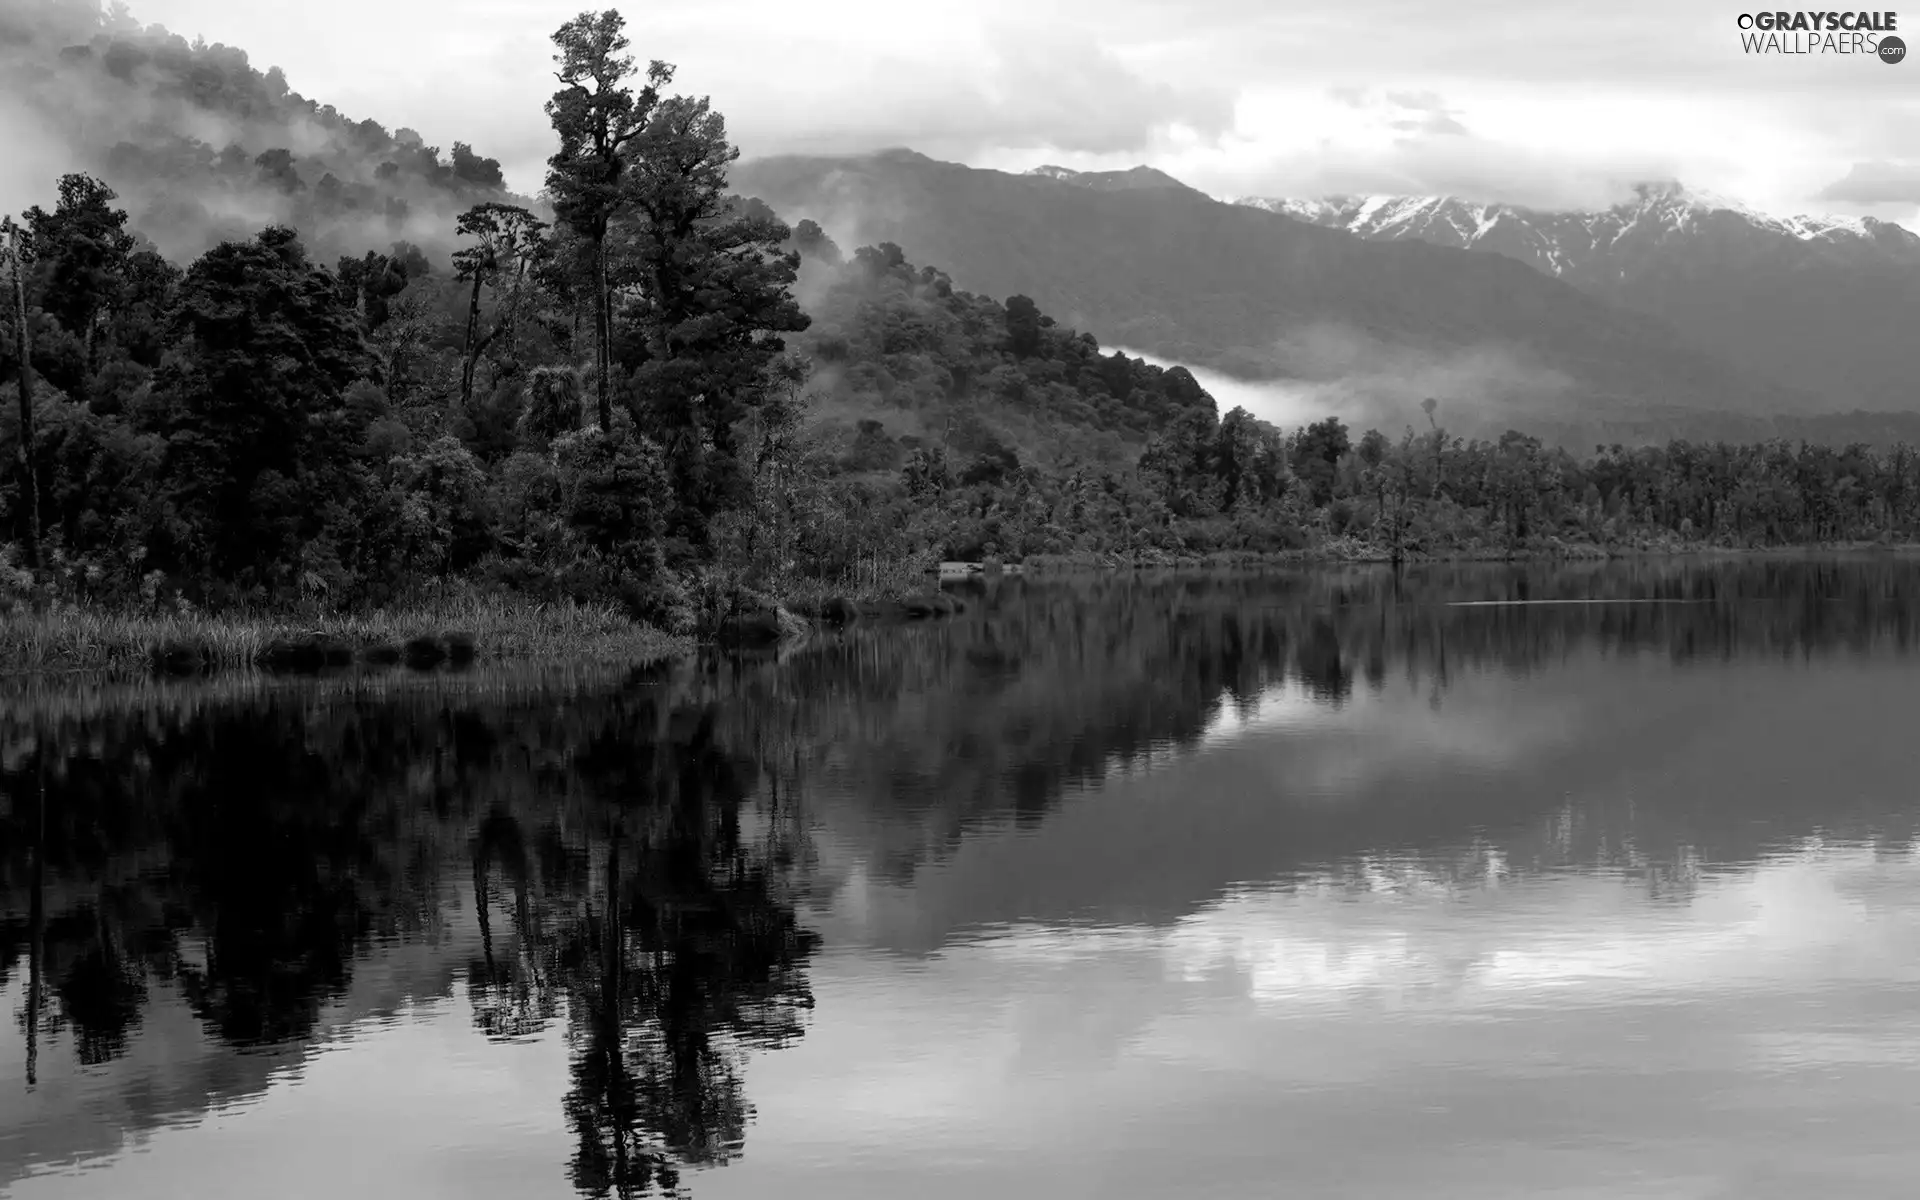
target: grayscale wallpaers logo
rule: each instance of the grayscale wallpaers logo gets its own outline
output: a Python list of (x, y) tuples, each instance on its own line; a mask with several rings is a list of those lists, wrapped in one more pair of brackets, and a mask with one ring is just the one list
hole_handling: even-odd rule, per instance
[(1906, 43), (1897, 35), (1897, 12), (1765, 12), (1740, 14), (1736, 20), (1745, 54), (1790, 55), (1841, 54), (1875, 58), (1891, 65), (1905, 60)]

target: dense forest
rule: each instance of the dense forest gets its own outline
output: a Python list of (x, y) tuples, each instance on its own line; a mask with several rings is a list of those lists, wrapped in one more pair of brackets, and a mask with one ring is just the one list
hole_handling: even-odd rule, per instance
[[(937, 559), (1158, 561), (1219, 552), (1290, 553), (1340, 558), (1593, 552), (1713, 543), (1729, 547), (1912, 538), (1920, 521), (1920, 460), (1909, 446), (1673, 443), (1572, 453), (1516, 431), (1492, 441), (1451, 436), (1430, 400), (1423, 428), (1357, 433), (1335, 417), (1284, 432), (1239, 409), (1223, 414), (1188, 372), (1133, 361), (1050, 319), (1028, 298), (974, 296), (890, 243), (841, 252), (815, 222), (728, 191), (736, 151), (709, 100), (670, 93), (673, 66), (634, 64), (617, 13), (584, 13), (554, 33), (560, 87), (548, 106), (557, 145), (538, 205), (502, 193), (498, 166), (458, 144), (452, 158), (303, 101), (223, 47), (191, 46), (106, 13), (56, 57), (62, 71), (88, 70), (224, 112), (254, 112), (272, 133), (295, 107), (376, 166), (370, 192), (272, 145), (242, 165), (188, 146), (174, 167), (137, 167), (137, 139), (96, 175), (71, 172), (6, 229), (0, 383), (2, 595), (141, 609), (393, 605), (447, 589), (612, 601), (661, 628), (700, 629), (740, 604), (910, 585)], [(269, 227), (219, 241), (182, 265), (144, 230), (174, 228), (150, 181), (203, 189), (226, 172), (252, 189), (276, 178), (287, 202)], [(429, 190), (448, 214), (438, 240), (394, 237), (419, 223), (329, 223), (338, 203), (398, 210), (377, 188)], [(348, 230), (386, 239), (322, 260)], [(141, 182), (137, 205), (108, 182), (126, 175)]]

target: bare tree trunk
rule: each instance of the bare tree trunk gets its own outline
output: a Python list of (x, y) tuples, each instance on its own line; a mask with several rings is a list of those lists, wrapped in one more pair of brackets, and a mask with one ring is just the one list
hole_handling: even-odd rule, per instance
[(480, 297), (482, 282), (482, 274), (477, 268), (474, 272), (473, 290), (471, 294), (463, 355), (464, 360), (461, 386), (461, 409), (469, 409), (471, 402), (474, 376), (478, 355), (478, 327), (480, 319)]
[(34, 452), (33, 413), (29, 357), (30, 347), (25, 296), (24, 267), (18, 227), (10, 230), (10, 253), (13, 281), (19, 412), (19, 437), (18, 462), (26, 511), (26, 545), (30, 565), (36, 569), (41, 568), (39, 494)]
[(594, 245), (594, 282), (596, 313), (596, 387), (599, 423), (603, 432), (611, 434), (612, 412), (610, 389), (611, 359), (611, 324), (610, 299), (603, 240)]

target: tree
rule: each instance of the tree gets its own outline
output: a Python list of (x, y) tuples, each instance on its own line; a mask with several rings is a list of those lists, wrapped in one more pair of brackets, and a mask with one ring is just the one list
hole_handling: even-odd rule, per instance
[(621, 179), (629, 160), (628, 145), (644, 131), (661, 87), (671, 82), (673, 67), (655, 60), (649, 68), (646, 85), (638, 94), (622, 84), (634, 71), (633, 59), (623, 54), (630, 44), (624, 34), (624, 19), (615, 9), (596, 14), (584, 12), (551, 35), (560, 52), (555, 57), (561, 87), (546, 108), (561, 147), (549, 160), (547, 183), (557, 218), (588, 243), (595, 313), (597, 394), (600, 426), (611, 430), (612, 302), (606, 269), (605, 244), (609, 225), (622, 203)]
[(36, 206), (25, 212), (32, 258), (37, 268), (42, 309), (68, 333), (79, 339), (84, 349), (85, 370), (90, 374), (97, 368), (101, 346), (100, 331), (124, 281), (135, 240), (126, 228), (128, 213), (113, 206), (118, 195), (103, 182), (83, 174), (67, 174), (59, 181), (57, 205), (50, 213)]
[(527, 378), (528, 404), (521, 419), (523, 428), (529, 437), (544, 442), (579, 429), (581, 424), (581, 382), (577, 371), (567, 367), (543, 366), (532, 369)]
[(19, 420), (17, 459), (26, 511), (25, 541), (30, 565), (37, 570), (42, 565), (39, 540), (39, 488), (34, 449), (29, 330), (25, 286), (25, 260), (20, 229), (10, 217), (0, 223), (0, 233), (6, 236), (11, 286), (9, 290), (13, 309)]
[[(476, 243), (455, 253), (456, 280), (472, 282), (463, 351), (460, 403), (463, 410), (471, 406), (475, 368), (482, 353), (503, 334), (511, 345), (521, 296), (530, 268), (544, 246), (543, 234), (547, 226), (522, 207), (487, 201), (470, 208), (458, 218), (456, 228), (459, 235), (474, 238)], [(493, 329), (483, 337), (479, 334), (482, 287), (500, 288), (504, 279), (506, 295)]]
[(469, 144), (457, 141), (452, 146), (450, 160), (453, 173), (456, 178), (482, 188), (501, 190), (505, 188), (505, 182), (500, 163), (496, 159), (482, 157), (474, 153)]
[(305, 189), (305, 185), (294, 166), (294, 157), (289, 150), (282, 148), (268, 149), (253, 160), (258, 169), (261, 183), (286, 193), (294, 193)]
[(1006, 326), (1010, 348), (1017, 357), (1025, 358), (1037, 353), (1040, 345), (1042, 323), (1040, 313), (1034, 301), (1025, 295), (1016, 295), (1008, 298), (1006, 305)]
[(1313, 504), (1323, 506), (1331, 502), (1334, 492), (1335, 467), (1351, 447), (1347, 426), (1336, 417), (1331, 416), (1308, 426), (1297, 435), (1293, 453), (1294, 473), (1307, 483)]
[(667, 451), (677, 504), (673, 533), (695, 545), (704, 544), (708, 518), (745, 501), (749, 478), (737, 444), (736, 427), (766, 401), (776, 387), (771, 368), (786, 348), (781, 334), (805, 330), (811, 323), (792, 296), (800, 255), (780, 252), (791, 231), (778, 220), (727, 201), (726, 169), (739, 155), (726, 136), (725, 122), (705, 98), (675, 97), (661, 101), (636, 149), (624, 193), (638, 220), (619, 229), (622, 279), (639, 285), (640, 350), (633, 380), (645, 403), (634, 413), (639, 426)]
[(331, 275), (310, 263), (291, 229), (270, 227), (249, 242), (221, 244), (187, 271), (175, 320), (176, 350), (155, 376), (156, 403), (145, 418), (167, 438), (167, 467), (175, 508), (184, 519), (175, 553), (203, 576), (263, 583), (276, 566), (288, 566), (304, 544), (321, 534), (328, 499), (339, 495), (333, 471), (345, 446), (329, 430), (344, 420), (343, 393), (372, 366), (365, 342)]
[(339, 260), (334, 278), (337, 290), (344, 302), (359, 313), (364, 330), (372, 334), (389, 320), (392, 300), (405, 290), (409, 281), (408, 269), (402, 259), (368, 250), (360, 260), (344, 256)]
[(829, 266), (839, 266), (843, 260), (843, 255), (839, 247), (816, 222), (810, 219), (803, 219), (793, 228), (793, 244), (804, 258), (816, 259)]
[(1259, 428), (1254, 418), (1243, 407), (1235, 407), (1220, 421), (1215, 454), (1216, 470), (1223, 482), (1222, 503), (1229, 510), (1248, 500), (1265, 499), (1259, 478), (1261, 444)]

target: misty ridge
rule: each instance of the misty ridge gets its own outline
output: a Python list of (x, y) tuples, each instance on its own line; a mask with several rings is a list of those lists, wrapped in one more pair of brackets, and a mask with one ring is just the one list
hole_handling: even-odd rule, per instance
[[(1261, 421), (1285, 429), (1332, 417), (1395, 431), (1405, 424), (1426, 425), (1421, 405), (1428, 398), (1442, 399), (1450, 427), (1472, 434), (1495, 435), (1547, 408), (1562, 408), (1579, 386), (1567, 372), (1541, 363), (1526, 347), (1506, 338), (1487, 338), (1466, 346), (1435, 348), (1370, 332), (1359, 324), (1310, 314), (1296, 321), (1276, 323), (1269, 336), (1247, 351), (1222, 357), (1201, 351), (1180, 362), (1164, 348), (1178, 333), (1149, 325), (1143, 330), (1157, 346), (1140, 345), (1138, 335), (1122, 337), (1107, 348), (1162, 368), (1187, 370), (1216, 400), (1221, 414), (1239, 406)], [(826, 236), (842, 245), (858, 245), (912, 226), (914, 200), (912, 185), (890, 180), (877, 186), (853, 168), (829, 168), (795, 214), (817, 223)], [(1101, 191), (1172, 190), (1201, 195), (1174, 178), (1152, 168), (1100, 173), (1041, 167), (1028, 174)], [(803, 307), (813, 312), (833, 278), (827, 269), (803, 266), (795, 292)], [(1103, 324), (1087, 305), (1049, 306), (1066, 326), (1085, 329)], [(910, 150), (885, 151), (873, 158), (911, 164), (930, 160)], [(746, 166), (750, 180), (761, 164), (750, 162)], [(963, 271), (960, 263), (940, 265)]]
[(838, 157), (778, 154), (739, 162), (732, 183), (789, 219), (807, 217), (844, 244), (898, 243), (916, 260), (951, 271), (957, 285), (992, 295), (1025, 295), (1072, 328), (1092, 331), (1105, 342), (1241, 381), (1285, 381), (1264, 388), (1275, 399), (1249, 408), (1282, 419), (1325, 411), (1392, 429), (1422, 422), (1420, 401), (1439, 398), (1458, 432), (1490, 438), (1521, 427), (1573, 449), (1678, 436), (1750, 440), (1783, 434), (1782, 415), (1831, 413), (1834, 400), (1806, 393), (1691, 340), (1656, 315), (1619, 306), (1505, 256), (1415, 241), (1374, 241), (1250, 205), (1223, 203), (1155, 170), (1078, 174), (1038, 169), (1023, 175), (938, 161), (906, 148)]
[[(444, 153), (414, 132), (352, 117), (291, 89), (283, 71), (252, 66), (246, 51), (141, 25), (121, 3), (102, 10), (89, 0), (8, 0), (0, 7), (1, 129), (17, 152), (0, 208), (19, 209), (45, 198), (34, 182), (81, 170), (106, 180), (130, 216), (129, 228), (180, 264), (221, 243), (244, 240), (268, 225), (288, 225), (319, 262), (390, 250), (403, 262), (416, 250), (442, 271), (463, 243), (455, 230), (459, 214), (478, 202), (511, 203), (551, 217), (544, 202), (508, 193), (499, 163), (459, 141)], [(830, 166), (802, 195), (778, 186), (756, 189), (768, 166), (751, 160), (740, 167), (746, 194), (766, 197), (768, 218), (815, 222), (828, 239), (849, 247), (898, 240), (916, 261), (955, 273), (964, 284), (998, 295), (1029, 294), (1072, 328), (1093, 329), (1156, 365), (1206, 371), (1207, 391), (1229, 393), (1261, 421), (1290, 426), (1331, 416), (1392, 431), (1425, 424), (1421, 401), (1437, 397), (1453, 430), (1478, 437), (1526, 427), (1571, 447), (1671, 433), (1752, 437), (1777, 432), (1765, 421), (1718, 419), (1681, 429), (1670, 414), (1621, 411), (1646, 408), (1644, 376), (1598, 384), (1512, 321), (1438, 336), (1420, 321), (1341, 314), (1353, 281), (1340, 278), (1306, 303), (1233, 305), (1184, 305), (1177, 274), (1209, 272), (1202, 245), (1171, 270), (1146, 255), (1119, 306), (1074, 278), (1076, 264), (1038, 258), (1039, 286), (999, 278), (991, 252), (925, 227), (926, 185), (906, 173), (880, 179), (853, 166)], [(1115, 172), (1117, 183), (1083, 175), (1061, 190), (1181, 194), (1211, 210), (1225, 207), (1158, 171)], [(816, 314), (838, 264), (803, 266), (794, 288), (800, 308)], [(873, 157), (914, 170), (932, 161), (902, 149)], [(839, 395), (831, 370), (814, 382), (822, 397)], [(1681, 395), (1665, 408), (1698, 412), (1701, 403)], [(1153, 239), (1152, 229), (1125, 233), (1130, 243)], [(1268, 270), (1278, 280), (1289, 264), (1275, 261)]]
[[(458, 232), (459, 215), (478, 203), (513, 204), (550, 219), (550, 203), (509, 193), (499, 163), (459, 141), (444, 155), (411, 129), (390, 130), (373, 119), (357, 120), (294, 90), (279, 67), (257, 68), (243, 48), (189, 39), (157, 25), (142, 25), (121, 2), (103, 8), (93, 0), (6, 0), (0, 7), (0, 62), (5, 65), (0, 126), (18, 153), (2, 189), (0, 209), (21, 209), (46, 199), (43, 182), (73, 171), (94, 175), (110, 185), (134, 235), (175, 263), (186, 264), (216, 245), (247, 240), (269, 225), (292, 228), (316, 262), (391, 250), (404, 276), (391, 284), (433, 310), (457, 303), (422, 276), (445, 267), (467, 241)], [(818, 245), (807, 241), (792, 293), (802, 309), (816, 313), (845, 272), (839, 243), (856, 246), (860, 220), (840, 210), (816, 222), (805, 212), (788, 217), (819, 230)], [(824, 361), (809, 380), (813, 393), (828, 404), (851, 398), (840, 368)], [(736, 209), (773, 222), (784, 216), (754, 201), (735, 201)], [(993, 445), (993, 437), (963, 435), (963, 446)], [(1348, 392), (1327, 392), (1326, 411)]]
[(389, 130), (374, 119), (357, 120), (292, 89), (281, 69), (254, 67), (244, 49), (183, 38), (158, 25), (142, 26), (121, 3), (104, 10), (89, 0), (5, 0), (0, 7), (0, 139), (10, 148), (7, 178), (0, 181), (0, 209), (15, 211), (41, 199), (48, 182), (72, 171), (94, 174), (109, 182), (130, 214), (132, 227), (171, 260), (184, 262), (222, 242), (244, 240), (270, 224), (297, 228), (309, 249), (329, 259), (409, 242), (442, 261), (455, 249), (454, 220), (468, 206), (486, 200), (527, 203), (508, 194), (499, 163), (458, 142), (444, 153), (410, 129)]

